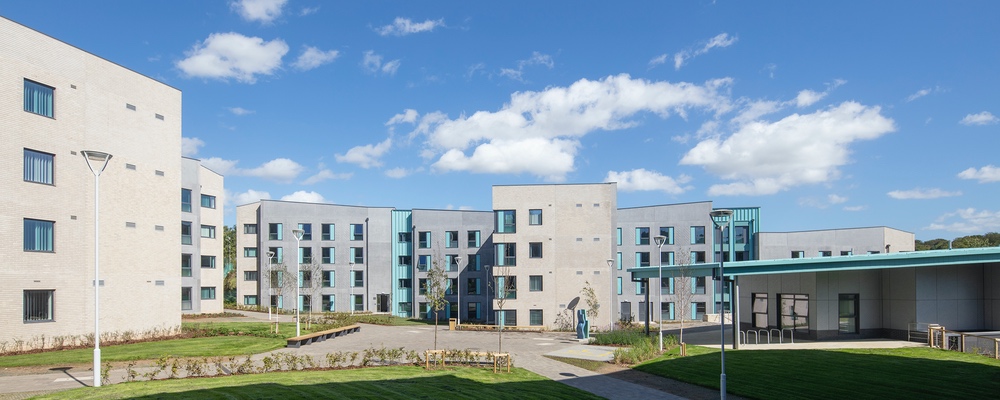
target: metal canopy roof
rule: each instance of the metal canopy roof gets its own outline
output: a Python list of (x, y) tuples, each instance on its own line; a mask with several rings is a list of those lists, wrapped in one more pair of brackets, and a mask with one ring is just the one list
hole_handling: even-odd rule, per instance
[[(726, 276), (733, 276), (858, 270), (944, 266), (987, 263), (1000, 263), (1000, 247), (942, 250), (842, 256), (730, 262), (724, 264)], [(704, 263), (681, 266), (642, 267), (627, 269), (632, 275), (632, 279), (657, 278), (662, 270), (663, 277), (688, 276), (715, 276), (719, 267), (719, 263)]]

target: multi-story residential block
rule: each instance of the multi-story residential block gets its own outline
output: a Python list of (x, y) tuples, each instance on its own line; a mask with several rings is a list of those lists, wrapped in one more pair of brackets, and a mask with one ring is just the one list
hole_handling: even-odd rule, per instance
[(224, 198), (223, 177), (204, 166), (197, 160), (189, 158), (182, 158), (181, 198), (181, 254), (180, 258), (181, 290), (181, 312), (186, 313), (218, 313), (223, 311), (223, 244), (224, 240), (223, 211)]
[(181, 91), (0, 16), (0, 124), (1, 160), (0, 235), (8, 239), (0, 247), (0, 253), (12, 267), (0, 269), (0, 302), (8, 306), (0, 309), (0, 340), (92, 334), (95, 320), (95, 178), (81, 152), (88, 149), (113, 155), (100, 177), (99, 204), (100, 330), (146, 332), (153, 329), (172, 328), (180, 325), (181, 279), (176, 263), (181, 252), (182, 223), (178, 209), (182, 176), (181, 145)]
[[(270, 305), (279, 309), (295, 310), (295, 294), (299, 292), (298, 305), (300, 311), (389, 311), (389, 296), (391, 292), (391, 208), (367, 207), (262, 200), (237, 207), (237, 302), (246, 305)], [(302, 230), (302, 237), (296, 241), (294, 230)]]
[(864, 228), (835, 229), (792, 232), (761, 232), (757, 241), (761, 260), (840, 256), (914, 251), (914, 234), (887, 227), (868, 227)]

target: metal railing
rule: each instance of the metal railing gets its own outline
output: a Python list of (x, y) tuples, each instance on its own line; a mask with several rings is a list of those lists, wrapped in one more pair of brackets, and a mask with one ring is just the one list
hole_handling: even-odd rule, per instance
[(982, 355), (997, 359), (1000, 359), (1000, 332), (993, 332), (994, 336), (988, 336), (981, 334), (975, 334), (963, 332), (946, 330), (945, 327), (934, 324), (928, 324), (928, 343), (929, 347)]

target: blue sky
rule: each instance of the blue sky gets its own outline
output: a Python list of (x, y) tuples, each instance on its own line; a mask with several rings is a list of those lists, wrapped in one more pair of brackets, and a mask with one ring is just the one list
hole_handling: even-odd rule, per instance
[(712, 200), (719, 207), (760, 206), (765, 232), (885, 225), (915, 233), (918, 239), (948, 238), (1000, 230), (1000, 101), (1000, 3), (988, 1), (772, 2), (702, 1), (678, 2), (328, 2), (315, 0), (173, 1), (0, 1), (1, 15), (182, 90), (184, 152), (226, 175), (227, 207), (265, 198), (407, 208), (491, 209), (491, 185), (508, 184), (618, 182), (620, 207)]

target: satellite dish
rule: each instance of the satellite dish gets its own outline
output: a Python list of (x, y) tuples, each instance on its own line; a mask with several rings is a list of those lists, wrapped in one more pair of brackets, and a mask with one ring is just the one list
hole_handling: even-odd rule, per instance
[(567, 307), (567, 309), (575, 310), (576, 306), (577, 306), (580, 300), (580, 297), (577, 297), (570, 301), (570, 302)]

